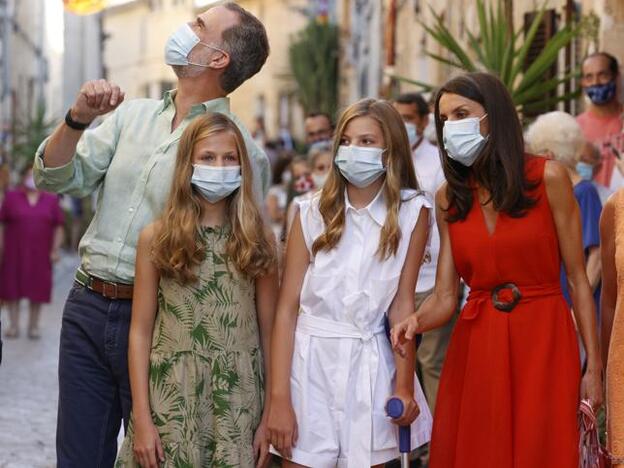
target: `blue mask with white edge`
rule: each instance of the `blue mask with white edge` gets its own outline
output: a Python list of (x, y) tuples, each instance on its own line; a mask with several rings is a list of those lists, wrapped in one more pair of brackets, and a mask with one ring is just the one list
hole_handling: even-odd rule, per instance
[(584, 180), (592, 180), (593, 176), (593, 169), (594, 169), (593, 165), (587, 163), (582, 161), (579, 161), (576, 166), (576, 170), (580, 177)]
[(383, 174), (387, 171), (383, 165), (382, 156), (385, 149), (372, 147), (362, 147), (350, 145), (341, 145), (338, 149), (335, 160), (337, 166), (342, 174), (350, 183), (359, 188), (363, 188), (369, 186)]
[(240, 166), (219, 166), (193, 165), (194, 170), (191, 180), (191, 184), (197, 188), (207, 201), (214, 204), (227, 197), (240, 187), (242, 178)]
[(176, 65), (180, 66), (193, 65), (208, 68), (209, 65), (190, 62), (188, 57), (192, 49), (198, 44), (225, 53), (222, 49), (203, 43), (197, 35), (187, 23), (183, 23), (169, 38), (165, 46), (165, 63), (172, 66)]

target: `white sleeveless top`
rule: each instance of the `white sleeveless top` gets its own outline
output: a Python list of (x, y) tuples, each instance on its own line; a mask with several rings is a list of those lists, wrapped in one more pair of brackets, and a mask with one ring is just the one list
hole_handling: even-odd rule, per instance
[(345, 190), (345, 225), (342, 236), (336, 247), (328, 251), (320, 251), (314, 256), (311, 251), (314, 240), (324, 232), (325, 226), (319, 211), (320, 194), (316, 194), (313, 198), (299, 202), (299, 209), (304, 239), (310, 254), (311, 261), (305, 276), (300, 296), (300, 313), (339, 322), (345, 322), (366, 333), (376, 333), (383, 325), (384, 317), (397, 291), (411, 236), (419, 215), (421, 208), (432, 209), (432, 203), (425, 194), (409, 189), (401, 190), (402, 201), (399, 212), (399, 222), (401, 237), (397, 253), (380, 262), (377, 252), (381, 229), (385, 221), (387, 210), (382, 187), (380, 191), (369, 205), (358, 210), (351, 205)]

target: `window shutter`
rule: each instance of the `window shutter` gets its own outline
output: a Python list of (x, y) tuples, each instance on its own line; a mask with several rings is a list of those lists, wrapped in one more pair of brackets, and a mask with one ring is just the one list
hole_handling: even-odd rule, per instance
[[(542, 19), (530, 48), (525, 59), (524, 70), (526, 71), (546, 46), (549, 40), (553, 37), (557, 30), (558, 16), (554, 9), (544, 10)], [(528, 103), (524, 106), (524, 110), (525, 117), (534, 117), (542, 113), (554, 110), (556, 109), (556, 104), (543, 105), (544, 101), (557, 96), (557, 90), (553, 90), (532, 102)], [(525, 37), (529, 30), (532, 23), (538, 12), (535, 11), (524, 14), (524, 31)], [(547, 70), (543, 77), (543, 82), (558, 76), (558, 65), (556, 61), (551, 68)]]

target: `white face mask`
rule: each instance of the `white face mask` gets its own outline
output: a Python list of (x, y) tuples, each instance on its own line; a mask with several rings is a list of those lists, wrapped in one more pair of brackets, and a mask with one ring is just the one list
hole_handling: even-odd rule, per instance
[(386, 170), (382, 162), (382, 155), (385, 150), (381, 148), (368, 147), (350, 146), (341, 145), (338, 149), (335, 161), (342, 175), (352, 184), (359, 188), (367, 187), (380, 177)]
[(471, 166), (479, 156), (488, 139), (481, 136), (480, 127), (480, 123), (487, 115), (486, 113), (482, 118), (474, 117), (453, 121), (448, 120), (444, 123), (443, 132), (443, 139), (444, 147), (449, 157), (467, 167)]
[(165, 62), (169, 65), (177, 65), (181, 66), (192, 65), (208, 68), (210, 65), (191, 62), (189, 62), (188, 57), (192, 49), (198, 44), (225, 53), (222, 49), (216, 47), (202, 42), (197, 35), (187, 23), (183, 23), (169, 38), (165, 46)]
[(214, 204), (228, 196), (241, 186), (241, 170), (240, 166), (219, 166), (193, 165), (194, 168), (191, 182), (202, 194), (209, 202)]
[(319, 190), (323, 187), (328, 177), (328, 173), (320, 174), (313, 173), (312, 176), (314, 183), (316, 189)]
[(405, 125), (409, 141), (410, 147), (411, 149), (416, 144), (419, 138), (419, 136), (417, 130), (416, 125), (412, 123), (406, 122)]

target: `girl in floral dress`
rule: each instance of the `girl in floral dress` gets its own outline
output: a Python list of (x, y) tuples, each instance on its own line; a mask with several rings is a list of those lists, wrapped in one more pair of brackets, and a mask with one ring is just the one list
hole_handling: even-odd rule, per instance
[(139, 239), (129, 347), (130, 377), (133, 403), (131, 424), (117, 462), (117, 467), (251, 467), (266, 462), (268, 450), (265, 433), (266, 408), (262, 403), (270, 381), (264, 362), (268, 362), (269, 344), (277, 285), (275, 254), (271, 234), (265, 227), (253, 196), (251, 167), (242, 136), (234, 123), (221, 114), (206, 114), (191, 123), (181, 137), (169, 200), (161, 218), (142, 232)]

